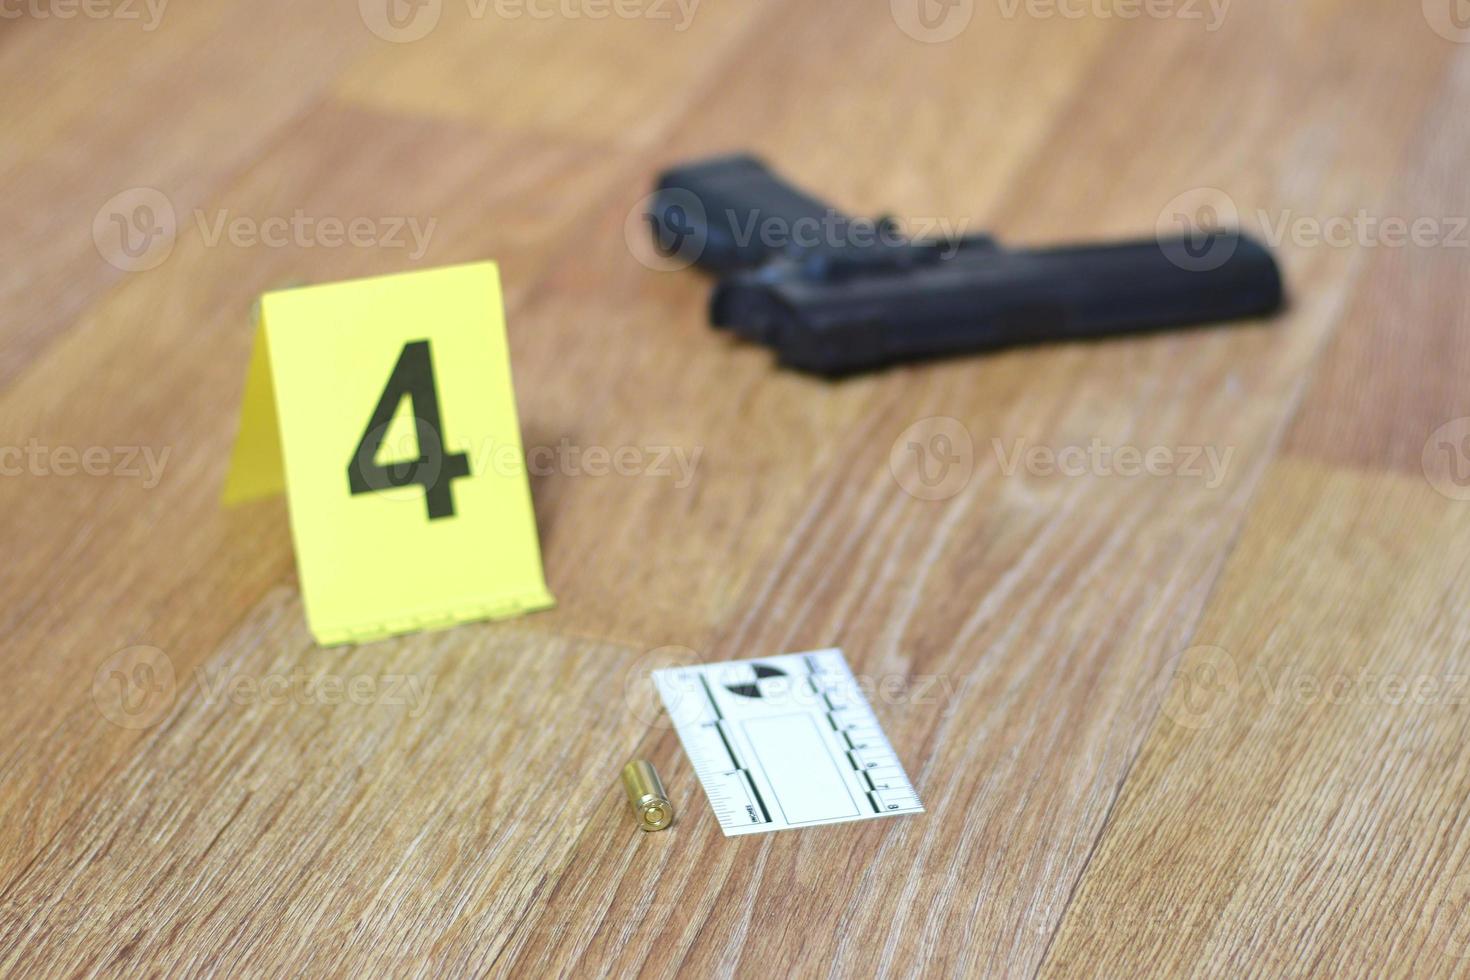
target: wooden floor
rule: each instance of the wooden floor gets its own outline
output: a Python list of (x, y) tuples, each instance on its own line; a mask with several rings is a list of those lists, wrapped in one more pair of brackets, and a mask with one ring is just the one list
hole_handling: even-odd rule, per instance
[[(904, 2), (713, 0), (596, 19), (597, 3), (485, 4), (442, 0), (390, 23), (372, 3), (217, 0), (88, 8), (36, 0), (0, 21), (0, 325), (0, 515), (0, 973), (822, 975), (1450, 974), (1470, 970), (1470, 394), (1469, 47), (1447, 1), (1337, 0), (1174, 4), (1171, 16), (1102, 16), (1136, 5), (961, 1), (920, 19)], [(283, 501), (224, 511), (218, 502), (249, 355), (253, 298), (271, 288), (481, 259), (501, 262), (523, 433), (530, 446), (685, 453), (695, 472), (592, 476), (566, 465), (532, 480), (554, 612), (352, 648), (318, 649), (306, 631)], [(768, 354), (706, 327), (706, 280), (644, 267), (624, 231), (659, 166), (701, 154), (749, 148), (849, 210), (941, 218), (1021, 243), (1145, 234), (1204, 199), (1278, 246), (1294, 303), (1272, 323), (952, 360), (831, 384), (774, 369)], [(646, 682), (651, 666), (805, 650), (840, 645), (857, 673), (890, 683), (874, 705), (929, 809), (921, 816), (726, 840)], [(426, 248), (329, 246), (303, 230), (273, 244), (215, 232), (220, 214), (249, 226), (295, 216), (433, 222)], [(970, 441), (945, 497), (919, 492), (894, 443), (924, 419)], [(682, 815), (669, 832), (641, 835), (624, 807), (617, 770), (638, 754), (658, 764)], [(1099, 462), (1064, 475), (1016, 454), (1095, 445), (1172, 459), (1159, 475), (1128, 475)], [(114, 214), (134, 216), (159, 191), (178, 228), (137, 257), (105, 247)]]

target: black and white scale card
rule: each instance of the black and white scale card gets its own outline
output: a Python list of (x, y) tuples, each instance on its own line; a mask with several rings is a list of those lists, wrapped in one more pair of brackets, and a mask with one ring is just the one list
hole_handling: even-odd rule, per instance
[(870, 706), (838, 648), (813, 652), (665, 669), (652, 672), (655, 683), (726, 837), (921, 812), (923, 807)]

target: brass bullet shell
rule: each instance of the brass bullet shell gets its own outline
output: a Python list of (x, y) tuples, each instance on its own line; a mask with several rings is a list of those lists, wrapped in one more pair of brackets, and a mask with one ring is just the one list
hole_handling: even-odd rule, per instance
[(659, 831), (669, 826), (674, 820), (674, 809), (667, 796), (665, 789), (657, 772), (647, 760), (634, 760), (626, 765), (622, 771), (622, 780), (630, 803), (643, 831)]

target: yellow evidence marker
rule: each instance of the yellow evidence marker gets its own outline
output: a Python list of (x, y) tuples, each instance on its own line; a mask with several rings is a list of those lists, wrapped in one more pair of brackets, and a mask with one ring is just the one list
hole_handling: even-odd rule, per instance
[(273, 292), (262, 297), (238, 436), (224, 493), (226, 504), (286, 492), (307, 621), (322, 645), (368, 641), (394, 634), (476, 620), (506, 618), (555, 604), (545, 585), (512, 385), (498, 268), (488, 262)]

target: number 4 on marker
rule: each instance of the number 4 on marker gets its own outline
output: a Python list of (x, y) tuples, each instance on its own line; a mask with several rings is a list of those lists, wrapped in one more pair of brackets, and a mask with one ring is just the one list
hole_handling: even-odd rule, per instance
[[(353, 495), (421, 484), (425, 489), (429, 520), (455, 516), (451, 481), (470, 475), (467, 453), (445, 454), (442, 424), (429, 341), (420, 340), (405, 344), (374, 411), (347, 467), (350, 488)], [(416, 460), (405, 460), (379, 465), (376, 459), (391, 422), (404, 396), (410, 397), (419, 455)]]

